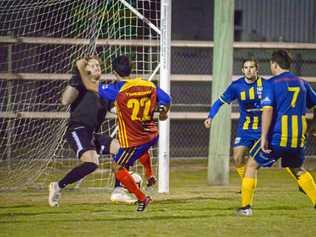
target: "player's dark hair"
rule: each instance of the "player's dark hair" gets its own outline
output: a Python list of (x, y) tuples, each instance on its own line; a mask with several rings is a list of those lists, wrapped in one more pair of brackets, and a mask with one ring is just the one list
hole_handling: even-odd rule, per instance
[(131, 65), (129, 59), (126, 55), (122, 55), (117, 57), (112, 61), (112, 67), (114, 71), (118, 73), (121, 77), (125, 77), (130, 75), (131, 71)]
[(280, 50), (275, 51), (272, 53), (271, 62), (277, 63), (282, 69), (290, 69), (291, 64), (293, 61), (291, 55), (285, 50), (282, 49)]
[(252, 62), (256, 63), (255, 64), (255, 66), (258, 70), (258, 65), (257, 60), (253, 57), (249, 57), (251, 58), (247, 58), (243, 59), (241, 66), (243, 68), (245, 63), (249, 61)]

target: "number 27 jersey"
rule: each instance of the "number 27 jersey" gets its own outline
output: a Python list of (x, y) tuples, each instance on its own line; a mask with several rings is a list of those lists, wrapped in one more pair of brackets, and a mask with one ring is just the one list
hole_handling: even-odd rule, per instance
[(157, 105), (169, 105), (170, 101), (170, 97), (153, 83), (149, 81), (143, 80), (141, 78), (131, 79), (132, 80), (121, 81), (115, 84), (111, 84), (104, 88), (100, 87), (99, 90), (99, 94), (101, 98), (108, 99), (115, 101), (118, 125), (119, 125), (118, 137), (121, 148), (135, 147), (146, 143), (158, 136), (158, 129), (153, 117), (155, 109)]

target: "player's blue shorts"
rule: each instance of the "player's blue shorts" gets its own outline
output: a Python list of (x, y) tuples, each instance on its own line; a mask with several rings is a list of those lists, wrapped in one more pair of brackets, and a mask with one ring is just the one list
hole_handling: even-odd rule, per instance
[(149, 142), (142, 145), (136, 147), (126, 148), (120, 148), (118, 152), (114, 157), (113, 160), (119, 165), (126, 167), (132, 166), (137, 159), (138, 159), (153, 146), (157, 143), (158, 139), (158, 136)]
[(260, 137), (260, 134), (252, 133), (238, 133), (236, 138), (235, 138), (233, 146), (234, 148), (240, 146), (248, 147), (250, 149), (254, 144)]
[(302, 166), (305, 159), (304, 154), (304, 149), (302, 148), (290, 148), (282, 147), (275, 145), (271, 145), (271, 148), (272, 152), (268, 154), (269, 153), (265, 153), (261, 150), (260, 143), (260, 138), (251, 149), (249, 152), (251, 158), (255, 159), (258, 164), (262, 167), (271, 167), (277, 160), (281, 158), (281, 166), (284, 167), (294, 168), (298, 168)]

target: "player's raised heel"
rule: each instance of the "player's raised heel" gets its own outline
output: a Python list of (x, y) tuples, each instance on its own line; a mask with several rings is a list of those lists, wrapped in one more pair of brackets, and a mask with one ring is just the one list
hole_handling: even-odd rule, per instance
[(119, 203), (135, 204), (137, 201), (136, 199), (131, 196), (125, 188), (121, 187), (116, 187), (113, 191), (110, 198), (112, 202)]
[(250, 206), (251, 205), (246, 205), (248, 206), (242, 207), (237, 209), (237, 215), (240, 216), (252, 216), (253, 214), (253, 212)]
[(143, 212), (145, 209), (149, 204), (152, 200), (151, 197), (147, 196), (146, 196), (144, 200), (145, 201), (137, 201), (138, 206), (136, 210), (138, 211), (136, 212)]
[(58, 183), (56, 182), (51, 182), (49, 185), (49, 193), (48, 202), (51, 207), (57, 207), (59, 206), (59, 202), (61, 195), (61, 191), (60, 193), (61, 189), (58, 187)]

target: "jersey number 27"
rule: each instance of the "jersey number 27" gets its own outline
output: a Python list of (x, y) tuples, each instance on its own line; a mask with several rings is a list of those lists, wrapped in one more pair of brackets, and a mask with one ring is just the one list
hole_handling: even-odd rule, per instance
[(127, 107), (131, 109), (132, 109), (131, 120), (134, 121), (136, 120), (141, 121), (147, 121), (151, 119), (150, 112), (151, 105), (151, 101), (150, 98), (146, 97), (141, 97), (143, 98), (137, 99), (133, 98), (128, 100), (127, 103)]

